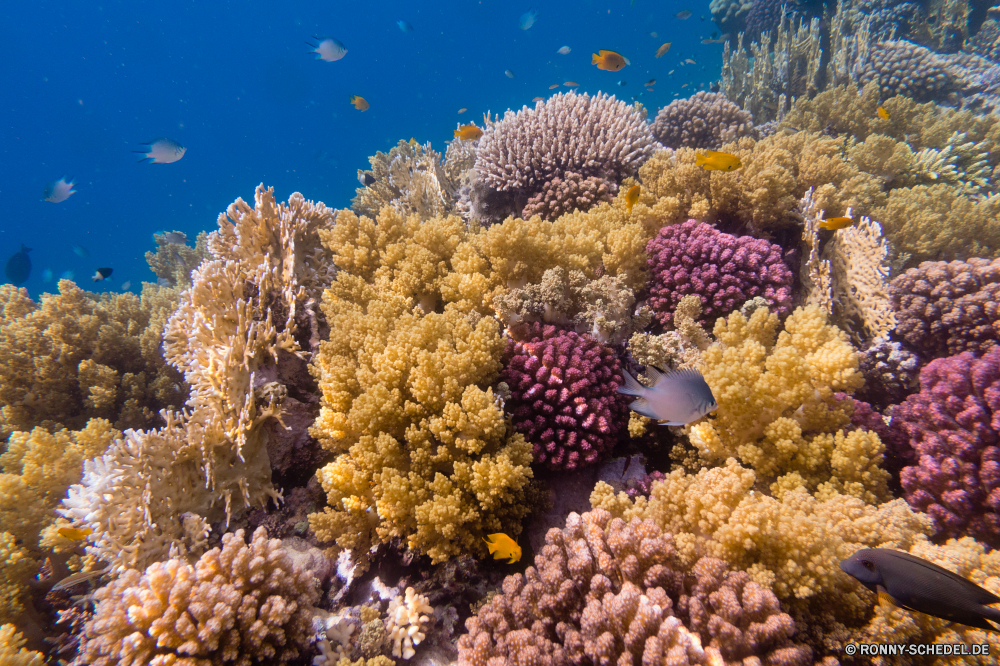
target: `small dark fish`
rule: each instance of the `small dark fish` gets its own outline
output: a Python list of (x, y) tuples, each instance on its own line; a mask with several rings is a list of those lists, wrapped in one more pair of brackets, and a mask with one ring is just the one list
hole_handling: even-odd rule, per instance
[(376, 182), (376, 180), (372, 174), (363, 171), (359, 169), (358, 172), (358, 180), (360, 184), (364, 187), (368, 187)]
[(101, 267), (96, 270), (95, 274), (92, 278), (93, 282), (98, 282), (108, 278), (112, 273), (114, 269), (107, 267)]
[(177, 142), (168, 138), (158, 138), (152, 142), (141, 144), (149, 147), (146, 149), (131, 152), (144, 154), (144, 157), (137, 161), (142, 162), (148, 159), (153, 164), (167, 164), (179, 161), (185, 154), (186, 148), (181, 145)]
[(652, 86), (656, 84), (656, 79), (654, 78), (652, 79), (651, 79), (642, 85), (649, 87), (647, 86)]
[(877, 594), (880, 601), (887, 602), (902, 608), (985, 630), (999, 630), (991, 622), (1000, 623), (1000, 609), (989, 606), (1000, 602), (1000, 597), (964, 578), (935, 564), (907, 553), (890, 549), (861, 549), (840, 563), (841, 569), (855, 578), (869, 589)]
[(617, 82), (618, 87), (619, 86), (623, 86), (627, 85), (627, 81), (625, 80), (621, 80)]
[(413, 26), (406, 21), (401, 19), (396, 21), (396, 23), (400, 30), (404, 33), (412, 33), (414, 30)]
[(30, 275), (31, 269), (31, 262), (27, 253), (32, 250), (21, 243), (19, 251), (13, 254), (8, 260), (5, 267), (5, 274), (8, 281), (16, 286), (26, 282)]
[(717, 93), (721, 90), (720, 86), (717, 82), (713, 82), (710, 87), (711, 92), (716, 93)]

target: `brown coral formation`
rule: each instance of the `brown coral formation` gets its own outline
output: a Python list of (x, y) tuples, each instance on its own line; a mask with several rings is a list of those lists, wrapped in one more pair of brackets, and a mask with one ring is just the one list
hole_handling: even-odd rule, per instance
[(93, 595), (97, 605), (95, 615), (84, 628), (77, 663), (98, 666), (153, 664), (195, 664), (210, 665), (265, 663), (281, 664), (296, 660), (309, 652), (312, 635), (311, 616), (319, 595), (311, 575), (299, 569), (281, 549), (281, 541), (267, 539), (264, 529), (258, 528), (248, 545), (241, 530), (223, 536), (221, 547), (206, 552), (194, 566), (176, 558), (154, 563), (143, 572), (131, 569)]
[(541, 191), (529, 197), (521, 213), (522, 217), (529, 218), (537, 215), (548, 220), (554, 220), (563, 214), (576, 210), (587, 211), (600, 201), (611, 201), (618, 190), (617, 184), (598, 177), (584, 177), (579, 174), (567, 171), (563, 177), (556, 176), (544, 184)]
[(664, 146), (670, 148), (718, 149), (723, 143), (731, 143), (744, 136), (756, 137), (752, 116), (720, 93), (701, 91), (688, 98), (677, 100), (659, 110), (652, 126), (653, 136)]
[(97, 296), (84, 291), (68, 280), (60, 280), (58, 294), (43, 294), (38, 304), (28, 297), (26, 290), (7, 285), (0, 287), (0, 435), (5, 439), (14, 430), (29, 431), (38, 426), (51, 430), (82, 428), (90, 418), (107, 418), (119, 428), (147, 428), (161, 422), (157, 412), (164, 408), (181, 406), (187, 394), (182, 374), (166, 364), (161, 348), (163, 326), (177, 305), (178, 291), (145, 284), (141, 297), (131, 293)]
[(865, 84), (871, 81), (878, 83), (885, 98), (902, 95), (921, 102), (930, 101), (944, 96), (950, 91), (962, 86), (962, 81), (952, 73), (946, 61), (927, 48), (904, 40), (891, 40), (876, 44), (872, 49), (865, 68), (861, 72), (861, 82)]

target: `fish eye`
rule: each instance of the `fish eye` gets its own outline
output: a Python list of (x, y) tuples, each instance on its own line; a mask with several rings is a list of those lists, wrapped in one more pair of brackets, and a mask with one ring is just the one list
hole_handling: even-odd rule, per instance
[(874, 568), (874, 563), (870, 561), (866, 560), (862, 560), (861, 562), (864, 567), (869, 570), (873, 570)]

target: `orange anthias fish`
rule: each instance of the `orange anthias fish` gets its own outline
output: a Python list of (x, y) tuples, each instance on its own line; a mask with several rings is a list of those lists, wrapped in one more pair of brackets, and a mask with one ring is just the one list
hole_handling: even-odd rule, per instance
[(488, 545), (489, 553), (493, 555), (495, 560), (505, 559), (509, 558), (508, 563), (515, 563), (520, 559), (522, 551), (519, 545), (510, 537), (504, 533), (488, 534), (489, 539), (483, 539)]
[(700, 166), (707, 170), (732, 171), (741, 168), (742, 164), (739, 157), (728, 153), (710, 150), (705, 150), (704, 153), (696, 153), (696, 166)]
[(553, 84), (549, 86), (549, 89), (553, 89), (558, 88), (560, 84), (556, 83), (558, 84)]
[(818, 226), (828, 230), (839, 230), (851, 226), (855, 224), (855, 220), (850, 217), (843, 216), (841, 217), (837, 217), (821, 220)]
[(353, 95), (350, 99), (350, 103), (357, 109), (363, 112), (369, 109), (369, 103), (362, 97), (357, 95)]
[(472, 124), (468, 124), (460, 127), (454, 131), (454, 137), (464, 140), (478, 140), (483, 134), (483, 130)]
[(889, 113), (880, 105), (877, 109), (877, 116), (881, 119), (888, 120), (890, 117)]
[(638, 185), (633, 185), (628, 191), (625, 198), (627, 209), (627, 214), (630, 215), (632, 208), (639, 200), (640, 188)]
[(596, 65), (599, 69), (609, 71), (618, 71), (624, 67), (629, 63), (627, 59), (616, 52), (607, 50), (601, 50), (596, 54), (592, 54), (592, 64)]
[(62, 527), (57, 530), (59, 535), (67, 539), (77, 541), (81, 541), (94, 532), (88, 528), (81, 529), (70, 527)]
[(659, 47), (656, 52), (655, 57), (659, 58), (668, 53), (671, 47), (672, 42), (666, 42)]

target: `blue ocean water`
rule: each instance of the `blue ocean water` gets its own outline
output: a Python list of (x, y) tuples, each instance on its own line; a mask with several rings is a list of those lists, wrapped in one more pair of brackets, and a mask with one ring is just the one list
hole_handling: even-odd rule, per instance
[[(200, 230), (215, 230), (217, 215), (238, 197), (250, 200), (257, 183), (273, 186), (280, 201), (295, 191), (333, 207), (348, 207), (358, 185), (355, 174), (377, 150), (387, 151), (400, 139), (428, 140), (442, 155), (458, 123), (481, 122), (483, 113), (515, 109), (568, 88), (549, 89), (550, 84), (577, 81), (580, 93), (602, 91), (643, 102), (653, 117), (658, 108), (718, 80), (722, 46), (699, 43), (714, 31), (706, 0), (697, 4), (643, 0), (531, 2), (299, 2), (139, 1), (88, 3), (11, 1), (0, 24), (0, 128), (0, 260), (5, 261), (22, 243), (32, 248), (33, 273), (25, 284), (32, 296), (56, 289), (55, 281), (43, 283), (43, 270), (72, 271), (81, 287), (98, 291), (119, 290), (126, 280), (138, 292), (141, 281), (156, 281), (144, 259), (154, 232), (177, 229), (193, 238)], [(188, 150), (175, 164), (138, 163), (140, 143), (171, 137)], [(314, 36), (338, 38), (349, 51), (335, 63), (316, 60), (305, 42)], [(632, 62), (620, 72), (602, 71), (591, 65), (591, 53), (601, 49), (617, 50)], [(45, 183), (64, 177), (75, 180), (77, 193), (61, 204), (42, 201)], [(90, 278), (98, 266), (114, 267), (113, 278), (95, 285)], [(531, 29), (519, 30), (519, 17), (534, 6), (539, 14)], [(371, 108), (361, 113), (348, 103), (352, 95), (364, 96)], [(668, 55), (656, 60), (655, 51), (666, 40), (674, 43)], [(402, 19), (414, 26), (412, 33), (401, 32), (395, 21)], [(646, 91), (641, 84), (656, 77), (655, 93)], [(87, 248), (90, 257), (76, 256), (73, 244)], [(685, 8), (694, 13), (687, 21), (674, 16)], [(572, 49), (568, 56), (556, 53), (564, 44)]]

